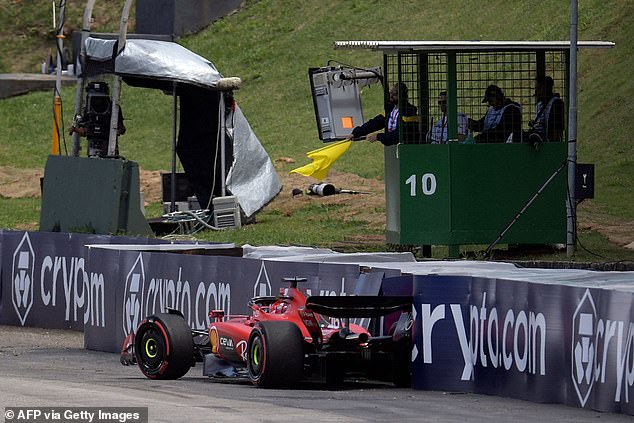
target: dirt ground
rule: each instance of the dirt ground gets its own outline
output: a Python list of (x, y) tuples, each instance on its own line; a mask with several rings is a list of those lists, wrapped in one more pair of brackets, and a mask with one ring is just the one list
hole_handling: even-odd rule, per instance
[[(385, 221), (385, 206), (383, 181), (375, 179), (366, 179), (354, 174), (332, 170), (325, 182), (332, 184), (337, 188), (360, 192), (360, 194), (342, 194), (324, 197), (320, 197), (320, 204), (340, 206), (339, 214), (343, 220), (353, 219), (366, 221), (370, 228), (380, 230), (384, 229)], [(618, 246), (627, 246), (634, 249), (634, 221), (619, 220), (600, 213), (589, 203), (581, 203), (578, 208), (579, 230), (596, 230)], [(43, 169), (22, 169), (7, 167), (0, 167), (0, 197), (9, 198), (35, 198), (40, 196), (40, 179), (43, 175)], [(309, 185), (316, 181), (296, 174), (280, 173), (284, 189), (266, 209), (277, 210), (285, 214), (291, 214), (309, 204), (315, 198), (306, 194)], [(146, 203), (160, 202), (162, 196), (160, 171), (140, 170), (141, 187)], [(299, 190), (301, 194), (293, 195), (293, 189)], [(361, 235), (358, 242), (363, 243)], [(284, 161), (283, 157), (277, 161)]]

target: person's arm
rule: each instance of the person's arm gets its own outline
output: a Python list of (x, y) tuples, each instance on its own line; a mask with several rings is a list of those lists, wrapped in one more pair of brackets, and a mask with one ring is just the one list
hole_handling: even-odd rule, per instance
[(76, 133), (80, 136), (83, 137), (85, 137), (87, 133), (87, 131), (85, 127), (78, 126), (74, 126), (74, 125), (69, 128), (69, 135), (73, 135), (71, 134)]
[(479, 132), (479, 134), (474, 137), (477, 143), (491, 143), (498, 142), (498, 138), (502, 137), (496, 133), (502, 128), (499, 126), (493, 129), (484, 130), (484, 122), (486, 117), (486, 113), (483, 117), (477, 120), (468, 119), (468, 128), (475, 132)]
[(378, 115), (359, 126), (355, 127), (352, 132), (352, 138), (358, 138), (380, 130), (385, 127), (385, 117), (382, 115)]
[(396, 129), (388, 133), (378, 133), (376, 137), (379, 142), (386, 146), (398, 144), (399, 140), (399, 131), (398, 126)]
[(479, 119), (480, 120), (475, 120), (468, 118), (468, 128), (476, 132), (481, 132), (483, 131), (484, 121), (486, 115), (485, 113), (485, 116)]
[[(485, 143), (504, 143), (513, 132), (513, 139), (516, 143), (521, 137), (521, 113), (517, 107), (509, 106), (506, 107), (498, 125), (493, 128), (485, 130), (481, 127), (478, 128), (483, 129), (480, 132), (475, 138), (476, 142)], [(520, 129), (520, 133), (515, 133), (516, 128)], [(473, 130), (478, 131), (478, 129)]]

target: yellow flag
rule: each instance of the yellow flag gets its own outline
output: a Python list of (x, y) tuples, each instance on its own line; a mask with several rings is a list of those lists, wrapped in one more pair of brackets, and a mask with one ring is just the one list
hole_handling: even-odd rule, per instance
[(327, 175), (330, 168), (333, 163), (348, 150), (352, 143), (353, 142), (344, 140), (329, 145), (316, 150), (311, 151), (307, 153), (308, 158), (312, 159), (313, 162), (301, 167), (291, 170), (290, 172), (298, 173), (305, 176), (311, 176), (319, 180), (323, 180)]

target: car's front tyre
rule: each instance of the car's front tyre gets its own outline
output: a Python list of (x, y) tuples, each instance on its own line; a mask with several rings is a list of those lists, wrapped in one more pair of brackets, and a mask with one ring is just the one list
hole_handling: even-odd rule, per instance
[(135, 353), (137, 362), (143, 374), (147, 377), (153, 379), (178, 379), (187, 373), (194, 362), (194, 345), (190, 328), (182, 317), (176, 314), (166, 314), (162, 313), (148, 317), (139, 327), (135, 336)]

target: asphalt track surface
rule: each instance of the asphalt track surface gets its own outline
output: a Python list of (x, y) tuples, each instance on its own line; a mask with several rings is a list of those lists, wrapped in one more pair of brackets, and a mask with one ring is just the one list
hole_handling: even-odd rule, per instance
[(339, 389), (329, 390), (319, 383), (307, 384), (296, 390), (270, 390), (256, 388), (247, 381), (234, 379), (219, 381), (204, 377), (200, 366), (194, 367), (184, 378), (174, 381), (154, 381), (146, 379), (136, 367), (124, 367), (119, 364), (118, 354), (91, 351), (83, 349), (83, 334), (79, 332), (0, 326), (0, 407), (118, 407), (137, 406), (148, 407), (150, 422), (310, 422), (578, 422), (633, 422), (631, 416), (589, 411), (556, 404), (540, 404), (500, 397), (414, 390), (367, 382), (352, 382)]

